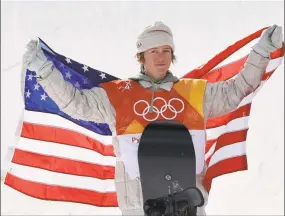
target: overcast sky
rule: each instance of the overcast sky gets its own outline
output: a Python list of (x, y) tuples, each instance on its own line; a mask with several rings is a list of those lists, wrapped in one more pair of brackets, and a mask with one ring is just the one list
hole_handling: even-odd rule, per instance
[[(162, 21), (172, 29), (176, 46), (177, 63), (170, 68), (174, 74), (180, 76), (204, 63), (222, 50), (236, 41), (264, 27), (276, 24), (284, 26), (284, 1), (274, 2), (247, 1), (225, 2), (89, 2), (1, 2), (1, 139), (1, 156), (4, 157), (7, 146), (13, 144), (15, 131), (23, 109), (20, 88), (20, 61), (25, 50), (25, 46), (31, 38), (40, 37), (54, 50), (73, 59), (121, 78), (126, 78), (139, 72), (139, 65), (134, 58), (136, 50), (135, 42), (137, 36), (144, 27), (158, 20)], [(250, 119), (250, 129), (248, 133), (247, 151), (249, 166), (249, 171), (237, 173), (217, 178), (213, 183), (208, 205), (206, 209), (208, 215), (267, 214), (284, 215), (284, 209), (284, 106), (284, 69), (282, 64), (275, 73), (257, 95), (253, 103)], [(90, 206), (70, 204), (57, 204), (33, 199), (2, 185), (1, 214), (69, 214), (91, 213), (94, 209)], [(225, 62), (242, 57), (250, 51), (250, 45)]]

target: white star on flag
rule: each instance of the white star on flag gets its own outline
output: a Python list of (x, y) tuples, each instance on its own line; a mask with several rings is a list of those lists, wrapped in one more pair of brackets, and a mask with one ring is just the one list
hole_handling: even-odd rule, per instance
[(62, 63), (60, 63), (60, 67), (64, 68), (64, 64)]
[(84, 65), (83, 68), (84, 72), (89, 71), (88, 68), (88, 66)]
[(80, 86), (80, 85), (77, 81), (75, 84), (76, 89), (77, 88), (81, 87)]
[(49, 96), (45, 95), (45, 92), (42, 96), (41, 94), (41, 100), (42, 100), (46, 101), (44, 100)]
[(32, 80), (33, 76), (34, 75), (30, 74), (28, 76), (28, 80)]
[(102, 79), (106, 78), (106, 74), (104, 73), (102, 73), (99, 75), (101, 78)]
[(35, 86), (34, 84), (34, 90), (39, 90), (40, 85), (39, 85), (37, 82)]
[(70, 58), (67, 58), (65, 59), (67, 63), (71, 63), (71, 62)]
[(84, 78), (84, 84), (87, 84), (88, 82), (88, 78)]
[(66, 73), (66, 78), (71, 79), (71, 75), (69, 71)]
[(28, 91), (26, 93), (26, 97), (29, 98), (30, 98), (31, 93), (29, 92), (29, 88)]

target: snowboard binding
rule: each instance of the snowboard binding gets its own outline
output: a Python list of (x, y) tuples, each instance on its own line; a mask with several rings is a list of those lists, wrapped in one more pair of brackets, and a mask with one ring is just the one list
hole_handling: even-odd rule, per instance
[(143, 207), (146, 216), (196, 216), (196, 211), (197, 207), (200, 207), (204, 205), (204, 200), (203, 196), (201, 192), (198, 188), (194, 187), (191, 187), (179, 192), (178, 192), (162, 197), (155, 199), (150, 199), (145, 202)]

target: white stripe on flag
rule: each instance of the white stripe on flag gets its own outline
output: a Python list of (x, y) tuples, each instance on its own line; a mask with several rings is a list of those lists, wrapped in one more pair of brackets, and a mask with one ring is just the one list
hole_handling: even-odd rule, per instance
[(259, 89), (260, 87), (257, 89), (256, 90), (256, 91), (251, 93), (245, 97), (243, 99), (240, 103), (238, 107), (239, 108), (245, 105), (252, 103), (252, 99), (253, 99), (256, 93)]
[(106, 136), (98, 134), (94, 132), (76, 124), (64, 118), (54, 114), (45, 113), (30, 111), (25, 110), (24, 115), (24, 121), (26, 122), (55, 127), (71, 130), (83, 134), (101, 142), (102, 144), (107, 145), (111, 145), (112, 143), (112, 136)]
[(266, 72), (270, 72), (274, 70), (281, 64), (282, 64), (283, 58), (283, 57), (278, 57), (280, 58), (272, 59), (270, 60), (269, 63), (266, 68)]
[(62, 158), (91, 163), (102, 165), (107, 165), (114, 166), (116, 161), (115, 157), (109, 156), (104, 156), (96, 152), (91, 150), (78, 147), (61, 144), (50, 142), (35, 140), (30, 139), (21, 137), (17, 149), (19, 149), (30, 152), (41, 154), (41, 155), (54, 156)]
[(31, 167), (15, 164), (13, 162), (10, 172), (11, 174), (23, 179), (34, 182), (42, 183), (50, 185), (54, 185), (70, 187), (74, 188), (85, 189), (93, 191), (104, 192), (114, 192), (115, 190), (114, 180), (112, 179), (103, 180), (95, 178), (79, 176), (59, 173)]
[(256, 90), (245, 97), (243, 99), (240, 103), (237, 108), (238, 108), (245, 105), (252, 103), (252, 99), (255, 97), (258, 92), (262, 87), (266, 81), (261, 81), (260, 84)]
[(207, 140), (210, 140), (217, 139), (219, 136), (228, 132), (238, 131), (240, 130), (247, 129), (248, 127), (248, 121), (249, 117), (247, 116), (239, 118), (235, 119), (234, 119), (231, 121), (226, 125), (221, 126), (214, 128), (207, 129)]
[(225, 146), (216, 151), (212, 156), (209, 163), (209, 167), (219, 162), (220, 161), (230, 158), (236, 157), (237, 156), (241, 156), (246, 154), (246, 142), (244, 141), (242, 142), (240, 142)]
[(214, 145), (213, 143), (211, 147), (205, 155), (205, 161), (214, 153), (217, 141), (216, 143), (215, 141)]

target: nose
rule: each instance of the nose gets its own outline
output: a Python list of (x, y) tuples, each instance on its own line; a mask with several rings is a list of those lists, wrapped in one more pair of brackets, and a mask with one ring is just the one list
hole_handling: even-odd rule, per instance
[(159, 52), (157, 56), (157, 63), (164, 63), (165, 59), (164, 53), (160, 52)]

